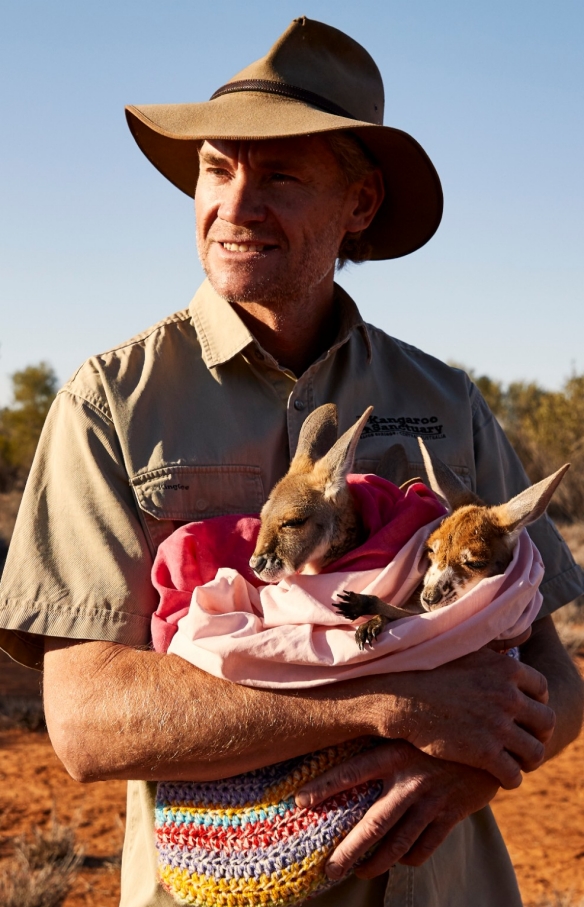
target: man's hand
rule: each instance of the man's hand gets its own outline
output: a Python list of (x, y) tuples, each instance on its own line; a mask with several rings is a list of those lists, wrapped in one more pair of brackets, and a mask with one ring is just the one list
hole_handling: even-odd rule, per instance
[[(548, 692), (545, 677), (532, 667), (487, 649), (483, 650), (427, 672), (414, 672), (398, 675), (397, 682), (403, 691), (403, 701), (398, 703), (398, 711), (403, 717), (403, 727), (395, 733), (395, 714), (388, 715), (386, 727), (382, 723), (377, 732), (379, 736), (402, 738), (429, 755), (490, 772), (507, 790), (521, 785), (522, 771), (532, 771), (540, 765), (545, 755), (544, 745), (552, 736), (555, 723), (555, 713), (547, 706)], [(396, 680), (391, 683), (395, 692)]]
[(485, 806), (494, 796), (499, 786), (495, 778), (483, 771), (429, 757), (409, 744), (399, 741), (391, 741), (354, 757), (344, 764), (333, 768), (305, 786), (296, 796), (297, 805), (304, 807), (314, 806), (331, 796), (358, 784), (380, 779), (384, 782), (382, 795), (336, 849), (327, 864), (326, 873), (331, 879), (338, 879), (345, 875), (370, 848), (377, 844), (374, 854), (358, 867), (356, 874), (361, 878), (371, 878), (382, 873), (398, 862), (419, 866), (434, 852), (455, 825), (467, 816)]

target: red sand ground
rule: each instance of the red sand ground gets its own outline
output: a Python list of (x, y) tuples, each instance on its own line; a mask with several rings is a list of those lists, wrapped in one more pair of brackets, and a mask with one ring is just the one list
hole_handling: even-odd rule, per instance
[[(494, 808), (516, 868), (526, 907), (537, 907), (548, 900), (553, 905), (555, 893), (571, 894), (576, 905), (584, 895), (584, 735), (551, 763), (526, 778), (519, 791), (499, 793)], [(0, 779), (2, 790), (0, 810), (0, 864), (10, 856), (10, 839), (37, 826), (49, 825), (53, 806), (61, 823), (75, 823), (87, 857), (115, 858), (120, 851), (125, 810), (125, 783), (80, 785), (70, 779), (53, 753), (46, 734), (16, 729), (0, 731)], [(119, 870), (98, 867), (82, 869), (63, 907), (116, 907), (119, 895)], [(38, 691), (38, 676), (0, 660), (0, 694)]]

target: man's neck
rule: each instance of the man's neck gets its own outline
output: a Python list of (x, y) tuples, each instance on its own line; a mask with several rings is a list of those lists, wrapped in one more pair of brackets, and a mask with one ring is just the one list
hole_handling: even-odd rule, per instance
[(330, 347), (339, 332), (339, 316), (334, 298), (334, 287), (331, 280), (329, 291), (301, 304), (297, 300), (281, 301), (273, 306), (268, 303), (246, 302), (231, 302), (232, 306), (262, 347), (282, 366), (299, 376)]

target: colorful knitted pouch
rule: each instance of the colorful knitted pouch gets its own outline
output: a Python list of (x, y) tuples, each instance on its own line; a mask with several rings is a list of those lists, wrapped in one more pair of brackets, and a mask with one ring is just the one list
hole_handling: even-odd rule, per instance
[(324, 867), (331, 852), (357, 823), (381, 793), (381, 782), (360, 785), (333, 797), (312, 809), (300, 809), (295, 804), (294, 795), (305, 783), (361, 751), (368, 744), (353, 741), (227, 779), (210, 782), (159, 782), (157, 792), (155, 826), (161, 884), (179, 903), (207, 907), (290, 907), (335, 885), (324, 875)]

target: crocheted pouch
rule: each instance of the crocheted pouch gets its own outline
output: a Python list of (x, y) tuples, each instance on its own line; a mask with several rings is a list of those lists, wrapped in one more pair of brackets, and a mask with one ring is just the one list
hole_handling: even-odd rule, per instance
[(155, 825), (161, 884), (180, 904), (208, 907), (291, 907), (334, 885), (324, 874), (324, 866), (331, 852), (356, 824), (381, 793), (381, 782), (360, 785), (331, 798), (313, 809), (298, 809), (293, 796), (304, 784), (368, 746), (359, 740), (347, 743), (226, 779), (213, 782), (159, 782), (157, 790)]

